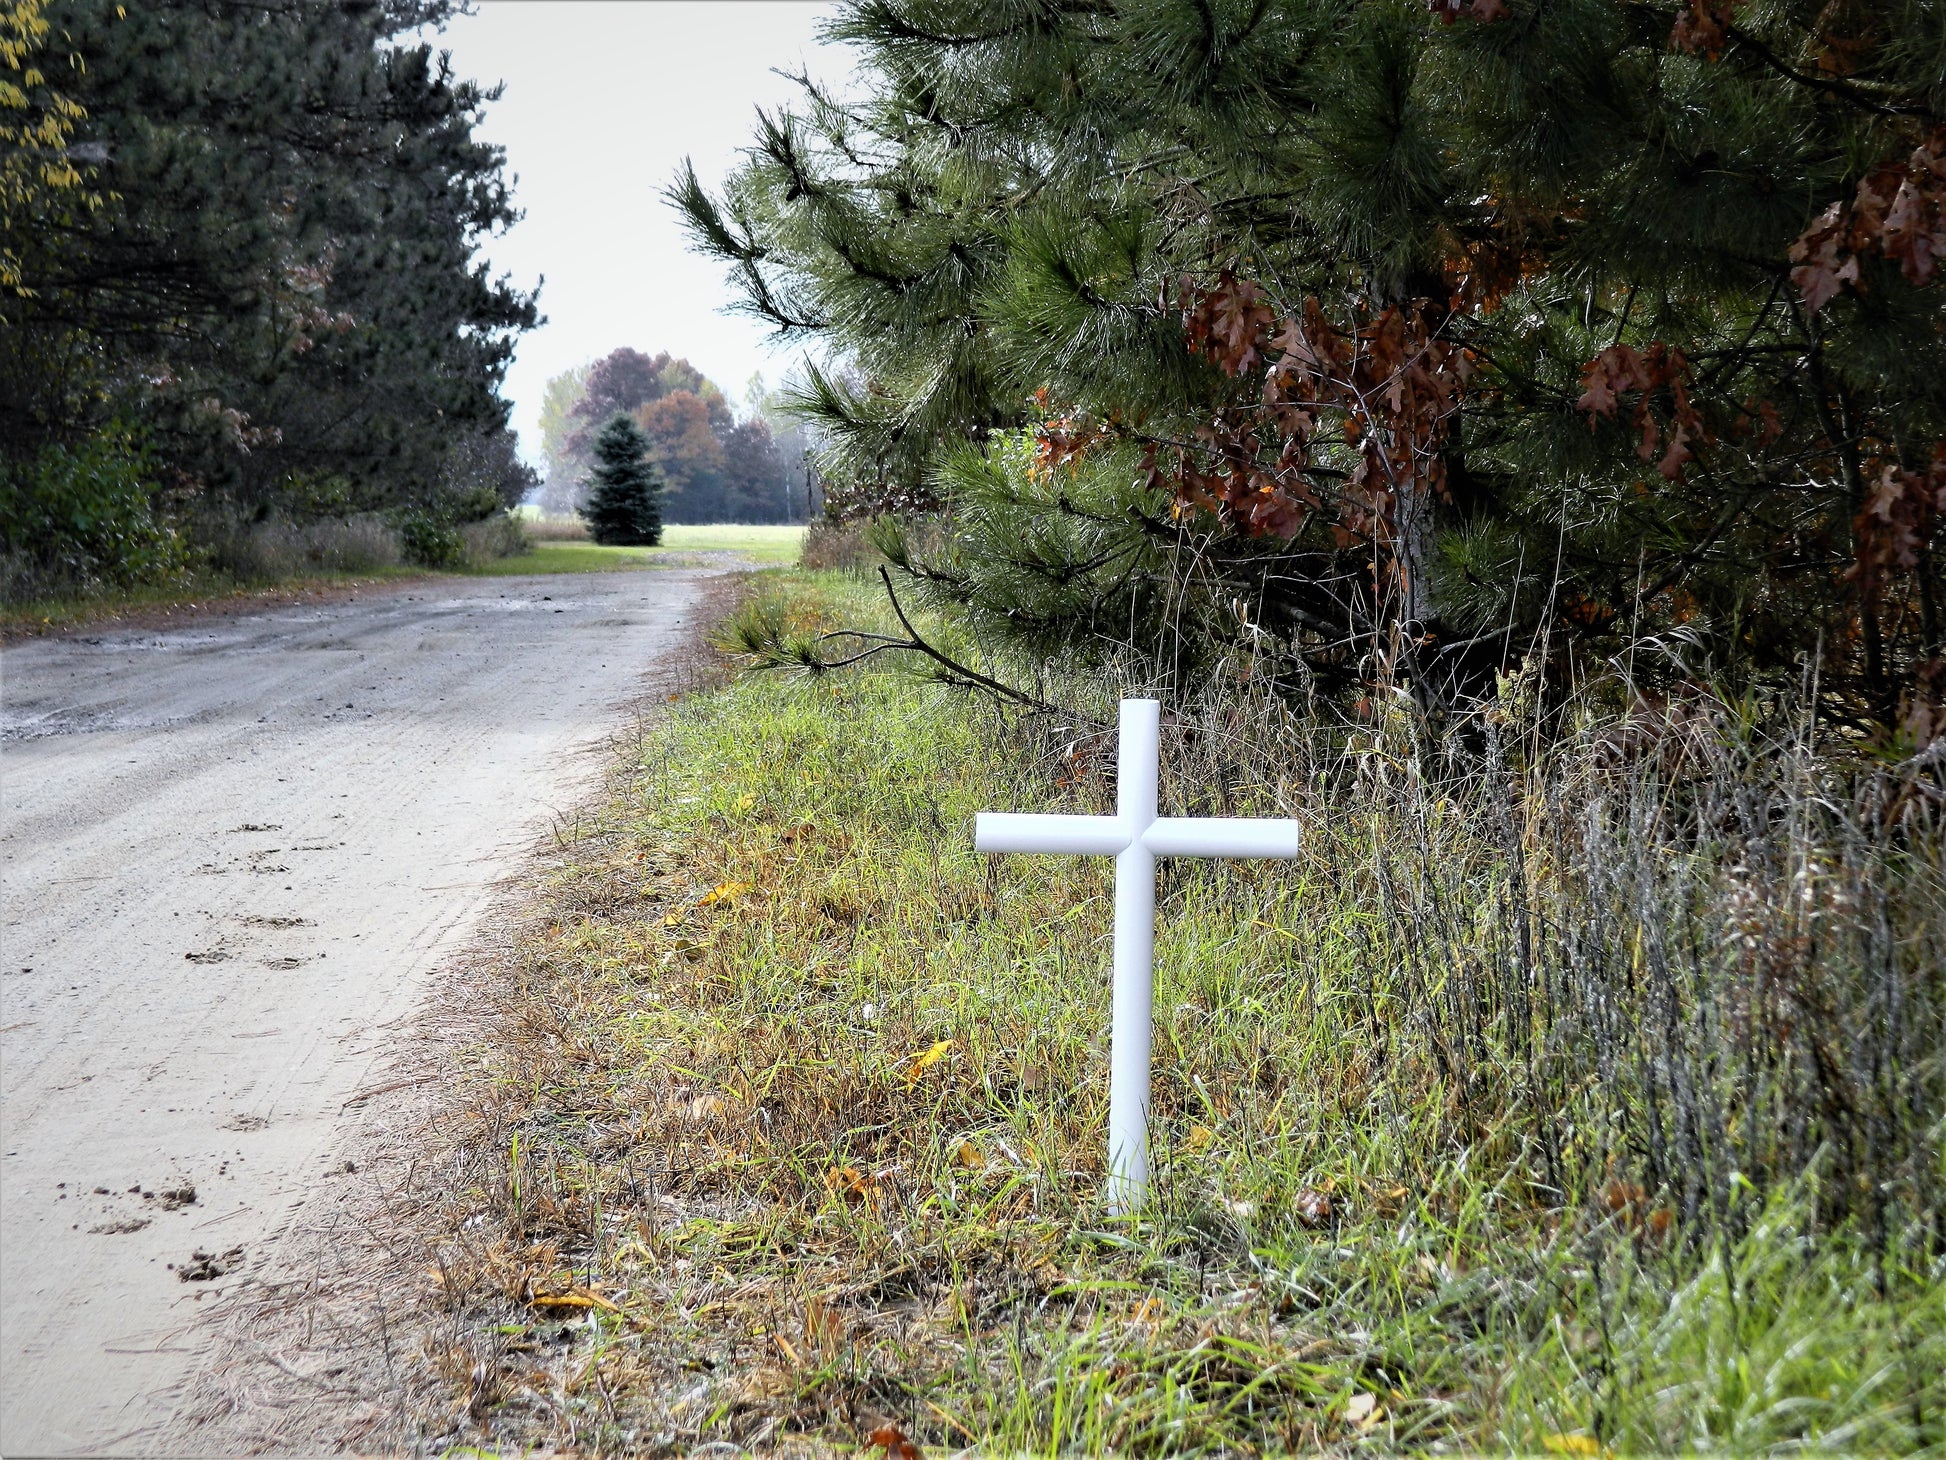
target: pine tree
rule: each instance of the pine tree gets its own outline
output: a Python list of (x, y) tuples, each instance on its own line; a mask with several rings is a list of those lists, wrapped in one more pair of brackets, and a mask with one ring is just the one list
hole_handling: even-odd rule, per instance
[(171, 480), (242, 516), (294, 510), (327, 496), (343, 510), (409, 508), (445, 515), (436, 485), (467, 463), (448, 464), (454, 442), (493, 438), (506, 424), (508, 406), (497, 394), (518, 332), (536, 321), (534, 300), (477, 262), (478, 242), (516, 219), (500, 151), (474, 137), (483, 107), (499, 93), (455, 76), (424, 32), (452, 10), (446, 0), (333, 5), (187, 0), (50, 0), (49, 72), (78, 109), (66, 155), (84, 161), (93, 205), (72, 189), (45, 195), (12, 189), (0, 215), (0, 252), (23, 281), (0, 297), (0, 436), (12, 450), (81, 442), (115, 421), (138, 423)]
[(832, 444), (820, 466), (866, 510), (942, 504), (954, 527), (947, 550), (916, 558), (884, 534), (920, 591), (998, 638), (1062, 656), (1146, 654), (1158, 671), (1193, 677), (1228, 659), (1297, 688), (1407, 684), (1424, 704), (1462, 699), (1531, 654), (1574, 669), (1651, 640), (1632, 672), (1676, 680), (1727, 670), (1785, 680), (1815, 651), (1835, 714), (1882, 721), (1946, 670), (1940, 537), (1946, 522), (1946, 0), (1309, 0), (1156, 0), (1134, 7), (1075, 0), (850, 0), (826, 33), (859, 48), (863, 93), (840, 103), (809, 85), (802, 105), (763, 120), (749, 162), (712, 198), (687, 171), (671, 191), (701, 245), (733, 265), (746, 309), (788, 334), (819, 337), (848, 371), (813, 371), (797, 402)]
[(662, 537), (662, 487), (659, 475), (647, 456), (649, 444), (641, 429), (625, 415), (617, 415), (602, 429), (594, 445), (595, 464), (582, 514), (596, 543), (623, 546), (656, 546)]

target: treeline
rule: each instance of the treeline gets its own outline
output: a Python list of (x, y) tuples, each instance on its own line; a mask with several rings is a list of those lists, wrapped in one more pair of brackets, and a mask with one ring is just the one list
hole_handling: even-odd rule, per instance
[[(826, 434), (834, 498), (882, 519), (881, 543), (923, 595), (999, 642), (1065, 662), (1141, 662), (1160, 681), (1193, 685), (1218, 667), (1350, 704), (1398, 687), (1436, 720), (1531, 662), (1556, 686), (1624, 662), (1637, 684), (1795, 682), (1815, 660), (1825, 711), (1873, 734), (1929, 739), (1946, 682), (1940, 533), (1946, 498), (1946, 8), (1937, 0), (1860, 5), (1732, 0), (1355, 0), (1285, 5), (1213, 0), (1105, 7), (1090, 0), (852, 0), (826, 28), (858, 56), (856, 95), (838, 98), (807, 81), (802, 103), (762, 121), (749, 161), (713, 196), (689, 173), (673, 190), (700, 244), (729, 262), (748, 310), (856, 365), (852, 381), (814, 372), (799, 401)], [(951, 522), (934, 551), (907, 546), (899, 517), (932, 511)]]
[(516, 334), (536, 323), (535, 297), (489, 275), (475, 256), (481, 239), (515, 220), (499, 150), (474, 139), (482, 106), (498, 94), (458, 77), (422, 35), (452, 11), (446, 0), (319, 5), (301, 0), (8, 0), (0, 9), (0, 159), (5, 173), (0, 235), (0, 442), (0, 534), (10, 595), (69, 590), (220, 561), (265, 525), (296, 532), (360, 516), (385, 528), (421, 561), (449, 561), (459, 550), (459, 529), (521, 500), (535, 479), (518, 461), (498, 390)]
[(687, 523), (798, 521), (807, 515), (808, 434), (753, 377), (740, 419), (721, 389), (685, 359), (664, 352), (651, 356), (623, 346), (601, 359), (557, 375), (548, 382), (543, 399), (541, 429), (546, 471), (540, 504), (551, 513), (575, 512), (585, 499), (597, 435), (615, 416), (631, 417), (644, 433), (665, 494), (664, 509), (669, 520)]

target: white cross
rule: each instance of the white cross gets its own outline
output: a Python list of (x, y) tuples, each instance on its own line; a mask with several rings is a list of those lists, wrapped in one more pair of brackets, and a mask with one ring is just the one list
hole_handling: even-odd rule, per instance
[(1132, 1213), (1143, 1205), (1149, 1176), (1148, 1125), (1152, 1024), (1155, 893), (1154, 859), (1158, 856), (1297, 857), (1302, 832), (1297, 821), (1284, 819), (1159, 818), (1156, 813), (1159, 759), (1159, 702), (1142, 698), (1120, 702), (1117, 813), (1114, 817), (980, 813), (976, 820), (976, 849), (987, 852), (1029, 852), (1116, 857), (1109, 1152), (1110, 1206), (1117, 1212)]

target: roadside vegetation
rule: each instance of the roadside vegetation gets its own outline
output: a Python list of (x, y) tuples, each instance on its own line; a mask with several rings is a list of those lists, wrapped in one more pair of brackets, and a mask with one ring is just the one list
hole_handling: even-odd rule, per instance
[[(432, 1227), (439, 1328), (428, 1357), (451, 1387), (451, 1442), (660, 1453), (725, 1442), (756, 1451), (863, 1444), (1018, 1452), (1278, 1453), (1322, 1447), (1539, 1453), (1945, 1453), (1946, 893), (1938, 791), (1922, 765), (1859, 756), (1779, 700), (1589, 691), (1555, 714), (1517, 674), (1478, 707), (1476, 755), (1444, 756), (1405, 699), (1347, 730), (1226, 674), (1165, 719), (1163, 802), (1177, 814), (1296, 815), (1308, 834), (1299, 862), (1164, 864), (1157, 940), (1155, 1201), (1138, 1220), (1103, 1213), (1111, 868), (1102, 860), (976, 855), (971, 820), (979, 809), (1106, 811), (1113, 802), (1112, 703), (1140, 678), (1044, 676), (1038, 689), (1064, 716), (952, 691), (896, 654), (832, 673), (754, 672), (666, 707), (618, 759), (605, 799), (568, 829), (487, 997), (492, 1027), (464, 1062), (447, 1120), (455, 1167)], [(818, 636), (844, 626), (905, 635), (861, 573), (797, 573), (756, 587), (719, 636), (745, 666), (814, 662)], [(953, 658), (979, 651), (946, 621), (920, 625)]]
[(604, 546), (590, 540), (586, 524), (579, 519), (526, 515), (519, 522), (534, 546), (530, 554), (485, 565), (480, 571), (501, 574), (574, 571), (606, 571), (621, 568), (718, 560), (727, 553), (761, 567), (789, 567), (798, 560), (806, 529), (797, 525), (667, 524), (661, 530), (661, 542), (654, 548)]

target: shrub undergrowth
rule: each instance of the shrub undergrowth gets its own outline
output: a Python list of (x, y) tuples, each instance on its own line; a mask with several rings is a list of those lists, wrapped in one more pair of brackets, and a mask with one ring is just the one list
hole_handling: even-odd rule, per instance
[[(1309, 842), (1295, 863), (1163, 863), (1157, 941), (1153, 1202), (1138, 1219), (1102, 1210), (1112, 872), (1106, 860), (976, 855), (971, 820), (983, 808), (1102, 812), (1113, 806), (1112, 684), (1056, 685), (1072, 723), (957, 696), (881, 660), (825, 677), (752, 676), (685, 700), (645, 731), (597, 817), (574, 828), (508, 969), (501, 1034), (463, 1080), (464, 1163), (439, 1260), (445, 1296), (473, 1336), (433, 1355), (463, 1397), (461, 1432), (625, 1451), (848, 1444), (888, 1422), (915, 1443), (1043, 1452), (1270, 1453), (1309, 1448), (1946, 1453), (1946, 1306), (1941, 1232), (1946, 940), (1938, 760), (1841, 770), (1783, 710), (1705, 703), (1595, 714), (1538, 739), (1511, 681), (1458, 761), (1430, 756), (1403, 709), (1333, 732), (1234, 682), (1165, 719), (1164, 814), (1298, 816)], [(808, 635), (874, 611), (855, 579), (798, 577), (746, 610), (736, 637)]]

